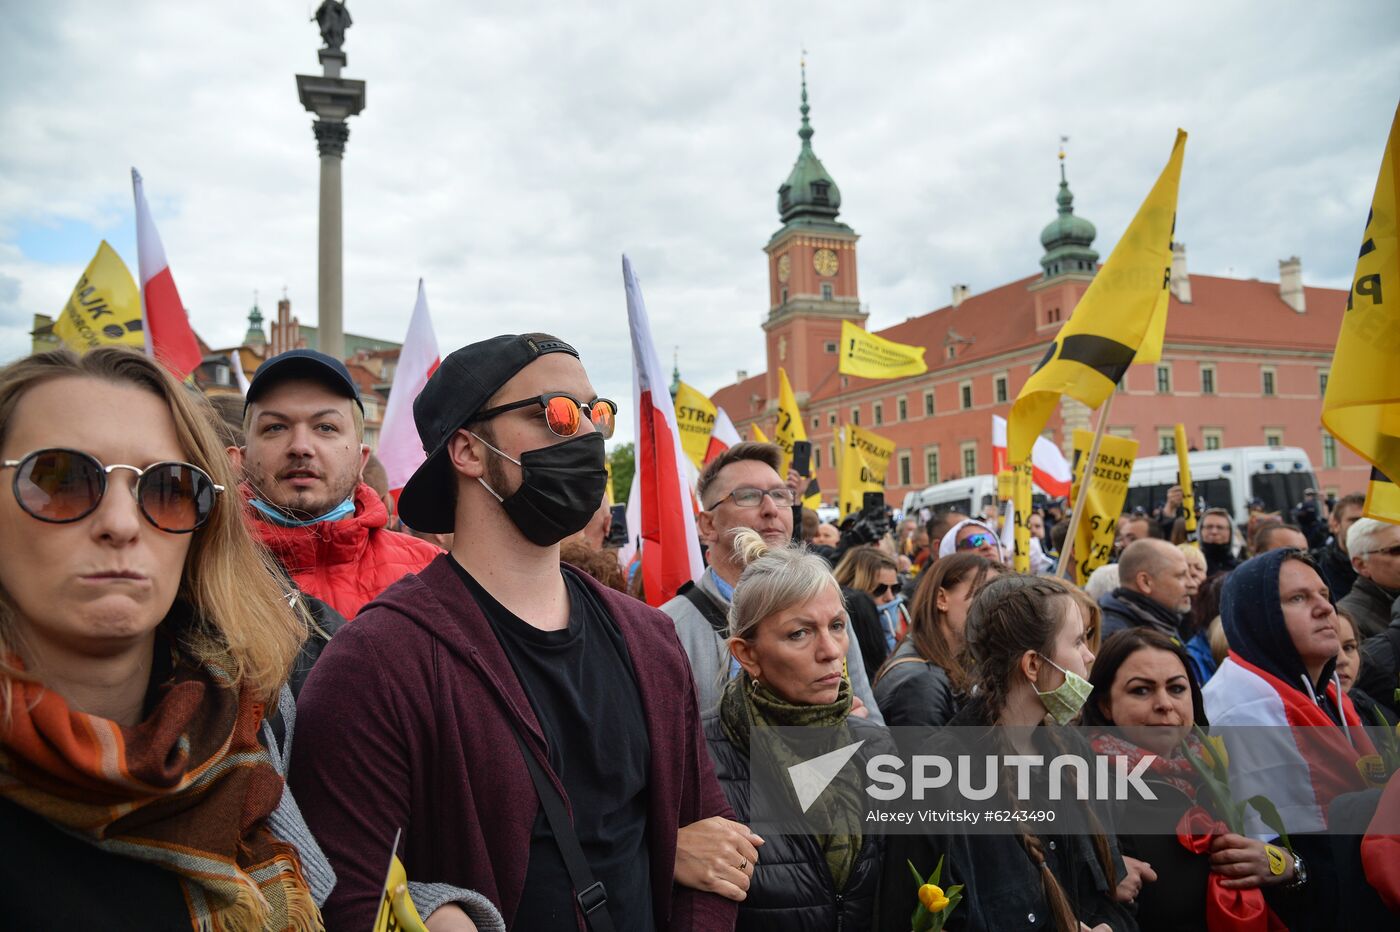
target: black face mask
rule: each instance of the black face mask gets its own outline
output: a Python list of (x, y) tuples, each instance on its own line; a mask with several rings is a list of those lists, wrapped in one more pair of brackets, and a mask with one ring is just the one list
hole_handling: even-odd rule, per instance
[(1209, 560), (1222, 560), (1227, 559), (1231, 556), (1232, 548), (1229, 543), (1203, 543), (1199, 544), (1203, 555)]
[(562, 442), (522, 453), (520, 460), (516, 460), (482, 440), (493, 452), (522, 468), (521, 486), (511, 495), (504, 499), (482, 479), (477, 479), (502, 505), (506, 513), (525, 537), (537, 546), (551, 546), (582, 530), (597, 511), (605, 492), (608, 476), (605, 466), (604, 439), (600, 433), (592, 432)]

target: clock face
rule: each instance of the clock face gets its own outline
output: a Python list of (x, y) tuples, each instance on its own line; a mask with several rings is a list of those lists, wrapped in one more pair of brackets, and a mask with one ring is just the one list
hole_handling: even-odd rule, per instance
[(788, 282), (791, 271), (791, 260), (789, 255), (785, 253), (777, 260), (777, 274), (780, 282)]
[(832, 249), (823, 248), (816, 251), (813, 256), (814, 267), (818, 274), (825, 277), (835, 276), (839, 266), (837, 255)]

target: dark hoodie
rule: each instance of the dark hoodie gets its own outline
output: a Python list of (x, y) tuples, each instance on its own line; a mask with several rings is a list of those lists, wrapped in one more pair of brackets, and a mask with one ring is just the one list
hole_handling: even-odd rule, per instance
[[(479, 891), (495, 904), (510, 925), (522, 900), (539, 799), (513, 733), (512, 719), (560, 794), (564, 790), (548, 761), (541, 727), (496, 634), (445, 554), (392, 586), (336, 634), (317, 662), (301, 694), (289, 779), (308, 823), (335, 868), (339, 880), (323, 910), (328, 929), (365, 929), (373, 925), (382, 893), (385, 867), (396, 830), (404, 830), (399, 853), (411, 879)], [(689, 664), (666, 615), (577, 573), (617, 624), (634, 669), (650, 746), (647, 831), (654, 927), (699, 931), (733, 929), (737, 906), (721, 897), (673, 885), (677, 828), (714, 815), (733, 817), (715, 777), (701, 729)]]

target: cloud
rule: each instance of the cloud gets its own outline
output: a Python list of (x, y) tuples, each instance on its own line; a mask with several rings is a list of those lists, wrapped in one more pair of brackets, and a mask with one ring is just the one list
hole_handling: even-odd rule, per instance
[[(640, 273), (663, 359), (678, 345), (685, 379), (707, 391), (765, 365), (759, 325), (768, 309), (763, 245), (777, 227), (776, 190), (797, 155), (797, 56), (807, 44), (815, 148), (843, 191), (843, 218), (859, 232), (862, 294), (878, 327), (945, 305), (953, 282), (981, 291), (1037, 270), (1039, 230), (1054, 216), (1058, 136), (1071, 136), (1068, 170), (1077, 210), (1099, 227), (1098, 251), (1106, 255), (1164, 162), (1178, 124), (1190, 130), (1178, 223), (1194, 272), (1274, 277), (1278, 258), (1298, 253), (1310, 284), (1348, 281), (1395, 98), (1387, 75), (1400, 72), (1400, 8), (1385, 0), (1251, 10), (1202, 0), (1149, 9), (1133, 5), (716, 3), (672, 9), (650, 4), (355, 2), (346, 75), (368, 81), (366, 112), (352, 120), (344, 170), (346, 327), (356, 332), (401, 340), (421, 275), (445, 349), (506, 329), (554, 331), (579, 344), (598, 391), (627, 402), (631, 379), (619, 256), (627, 250)], [(314, 1), (252, 0), (236, 5), (69, 2), (12, 5), (0, 49), (0, 276), (20, 282), (0, 321), (0, 358), (28, 351), (28, 312), (57, 310), (97, 242), (79, 243), (64, 261), (35, 262), (18, 251), (19, 231), (34, 223), (85, 224), (95, 231), (130, 222), (129, 166), (140, 167), (177, 281), (199, 331), (214, 345), (240, 339), (254, 288), (271, 297), (285, 285), (302, 320), (315, 319), (318, 164), (308, 116), (297, 103), (292, 74), (316, 72)]]

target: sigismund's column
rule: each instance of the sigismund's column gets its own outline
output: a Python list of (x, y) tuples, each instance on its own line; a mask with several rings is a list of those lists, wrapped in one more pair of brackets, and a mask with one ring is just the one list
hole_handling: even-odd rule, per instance
[(333, 0), (324, 0), (314, 14), (326, 46), (317, 53), (324, 70), (321, 76), (296, 75), (299, 98), (304, 107), (316, 115), (313, 127), (320, 161), (318, 284), (318, 349), (336, 358), (344, 358), (342, 238), (342, 200), (341, 165), (349, 130), (346, 119), (361, 112), (365, 104), (366, 82), (339, 77), (348, 57), (342, 49), (345, 31), (352, 22), (344, 3)]

